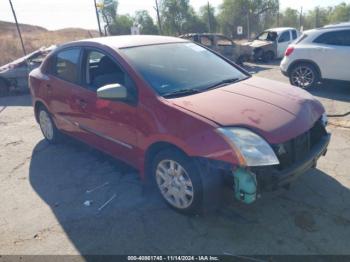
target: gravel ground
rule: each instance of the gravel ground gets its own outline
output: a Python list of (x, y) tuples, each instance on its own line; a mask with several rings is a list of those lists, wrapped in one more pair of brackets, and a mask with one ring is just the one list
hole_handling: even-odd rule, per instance
[[(348, 171), (350, 167), (350, 133), (349, 116), (330, 118), (329, 130), (333, 135), (327, 156), (320, 159), (318, 168), (304, 175), (294, 183), (289, 191), (283, 190), (270, 194), (264, 195), (262, 199), (249, 206), (233, 201), (219, 213), (206, 216), (192, 217), (183, 216), (171, 210), (158, 198), (143, 193), (142, 185), (135, 170), (88, 147), (70, 139), (62, 145), (50, 146), (44, 141), (38, 126), (35, 122), (29, 96), (13, 96), (0, 99), (0, 198), (1, 202), (0, 223), (0, 254), (141, 254), (239, 254), (243, 255), (264, 254), (350, 254), (349, 244), (350, 238), (350, 177)], [(325, 106), (330, 115), (340, 115), (350, 111), (350, 88), (335, 83), (311, 91)], [(266, 65), (247, 64), (247, 69), (261, 76), (285, 82), (289, 80), (281, 75), (276, 64)], [(117, 195), (106, 207), (99, 211), (100, 207), (115, 194)], [(83, 205), (86, 200), (92, 201), (90, 206)]]

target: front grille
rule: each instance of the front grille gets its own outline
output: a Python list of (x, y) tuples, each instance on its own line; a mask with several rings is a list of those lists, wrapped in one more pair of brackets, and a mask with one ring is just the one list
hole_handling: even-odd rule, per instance
[(281, 144), (273, 145), (272, 146), (273, 149), (280, 162), (279, 166), (277, 168), (280, 170), (282, 170), (297, 162), (303, 160), (307, 156), (310, 151), (316, 144), (320, 142), (321, 138), (327, 134), (326, 130), (322, 123), (321, 119), (319, 119), (310, 130), (302, 134), (297, 137), (286, 142)]

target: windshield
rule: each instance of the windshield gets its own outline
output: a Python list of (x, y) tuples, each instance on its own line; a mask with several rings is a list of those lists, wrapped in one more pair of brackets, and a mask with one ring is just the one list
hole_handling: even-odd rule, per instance
[(186, 95), (186, 91), (193, 90), (200, 92), (220, 84), (231, 79), (238, 81), (248, 77), (246, 75), (220, 57), (200, 46), (193, 43), (172, 43), (170, 44), (165, 44), (134, 47), (121, 49), (121, 51), (135, 68), (159, 95), (167, 95), (174, 92)]
[(262, 32), (260, 35), (259, 34), (257, 38), (258, 40), (267, 41), (275, 41), (278, 35), (276, 32), (272, 31), (266, 31)]

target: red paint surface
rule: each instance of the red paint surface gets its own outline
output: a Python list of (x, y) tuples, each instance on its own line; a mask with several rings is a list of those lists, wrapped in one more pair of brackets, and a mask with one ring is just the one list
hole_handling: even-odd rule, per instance
[[(108, 52), (120, 63), (133, 79), (137, 87), (139, 99), (137, 105), (132, 106), (121, 102), (102, 100), (96, 97), (96, 93), (79, 86), (59, 79), (51, 75), (43, 73), (48, 65), (45, 61), (41, 67), (30, 74), (30, 85), (34, 103), (39, 102), (43, 103), (53, 115), (57, 127), (63, 131), (95, 147), (129, 163), (140, 170), (142, 176), (145, 164), (145, 153), (154, 143), (165, 142), (175, 145), (190, 156), (199, 156), (228, 162), (234, 164), (238, 164), (237, 157), (228, 144), (215, 130), (221, 126), (239, 126), (248, 128), (258, 133), (270, 143), (281, 143), (295, 137), (311, 128), (324, 111), (322, 105), (309, 94), (301, 89), (277, 82), (255, 77), (227, 86), (199, 94), (173, 99), (165, 99), (156, 95), (147, 84), (118, 53), (118, 48), (109, 43), (114, 43), (113, 39), (103, 38), (102, 40), (77, 42), (65, 46), (84, 46), (97, 47)], [(75, 122), (129, 145), (129, 148), (99, 137), (76, 126)], [(157, 39), (146, 37), (146, 43), (184, 41), (176, 38), (161, 37)], [(127, 45), (127, 37), (122, 37), (119, 43), (120, 47)], [(88, 103), (85, 107), (81, 107), (81, 99)], [(135, 45), (141, 42), (140, 38), (136, 38)]]

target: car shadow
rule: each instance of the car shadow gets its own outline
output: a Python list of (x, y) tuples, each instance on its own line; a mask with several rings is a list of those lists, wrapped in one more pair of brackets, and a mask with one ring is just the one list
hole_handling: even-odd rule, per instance
[(350, 102), (350, 82), (332, 81), (326, 81), (326, 82), (315, 88), (309, 90), (310, 93), (315, 96), (344, 102)]
[[(31, 95), (29, 94), (22, 95), (24, 94), (20, 95), (13, 95), (2, 97), (0, 97), (0, 107), (5, 107), (16, 106), (32, 106), (32, 104)], [(0, 109), (1, 112), (1, 108)]]
[(319, 170), (315, 170), (301, 177), (289, 191), (268, 194), (252, 205), (245, 205), (231, 200), (220, 212), (205, 216), (186, 216), (173, 211), (155, 194), (145, 193), (137, 172), (126, 165), (80, 143), (70, 141), (60, 145), (50, 145), (41, 140), (33, 150), (29, 173), (31, 186), (43, 201), (49, 206), (65, 233), (81, 255), (96, 254), (225, 254), (290, 254), (292, 249), (293, 254), (330, 253), (347, 252), (347, 241), (340, 241), (343, 235), (349, 235), (350, 220), (342, 215), (340, 211), (348, 207), (350, 200), (350, 191), (335, 179)]
[(259, 62), (246, 62), (243, 64), (243, 68), (252, 74), (255, 74), (263, 71), (270, 70), (276, 68), (276, 66), (280, 64), (280, 60), (274, 60), (272, 61), (267, 63)]

